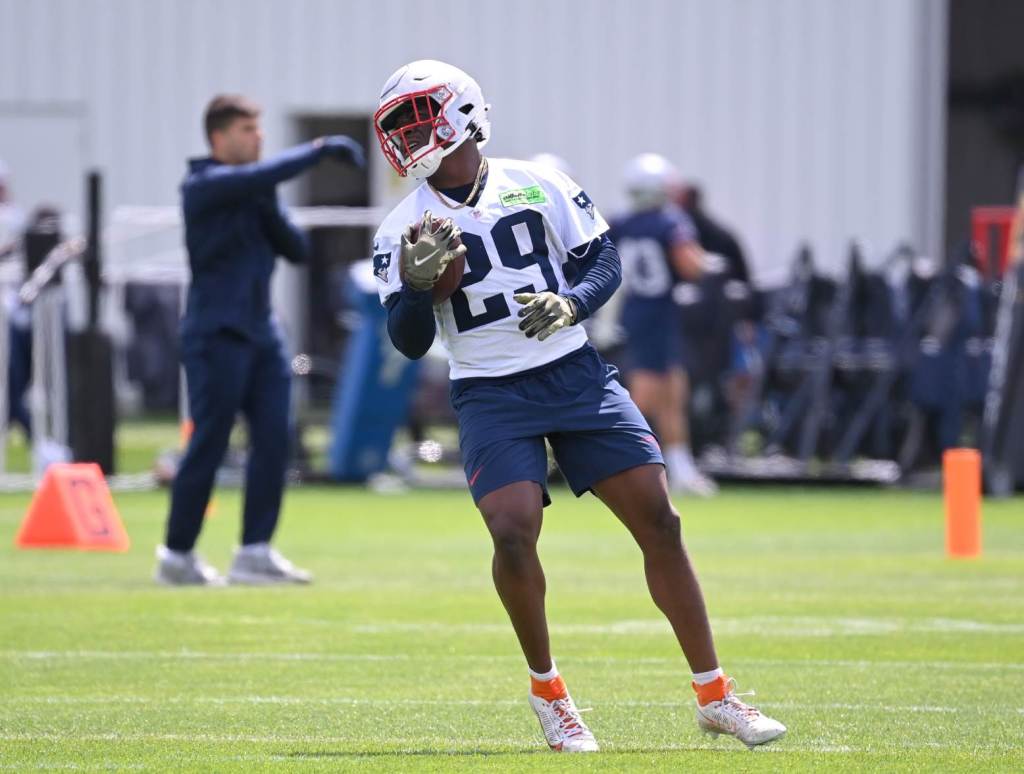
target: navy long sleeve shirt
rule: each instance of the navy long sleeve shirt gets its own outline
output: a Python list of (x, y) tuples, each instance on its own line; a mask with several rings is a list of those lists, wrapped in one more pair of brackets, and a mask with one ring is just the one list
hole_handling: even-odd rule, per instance
[(576, 264), (578, 271), (577, 278), (570, 291), (564, 295), (572, 298), (577, 302), (578, 312), (577, 322), (581, 322), (592, 315), (609, 300), (621, 283), (622, 275), (621, 262), (614, 244), (606, 233), (586, 246), (570, 251), (570, 259)]
[(431, 290), (417, 291), (403, 284), (401, 291), (387, 299), (388, 319), (387, 324), (389, 336), (393, 344), (403, 355), (414, 360), (423, 357), (432, 345), (436, 332), (436, 324), (433, 311)]
[[(570, 252), (570, 258), (579, 270), (573, 288), (563, 295), (573, 298), (577, 305), (579, 322), (590, 316), (608, 300), (621, 283), (621, 263), (614, 244), (606, 234), (587, 245), (583, 245)], [(418, 359), (428, 351), (436, 334), (436, 326), (433, 312), (431, 291), (416, 291), (404, 285), (401, 291), (387, 299), (389, 337), (399, 351), (411, 359)]]
[(264, 161), (242, 165), (225, 165), (209, 157), (189, 161), (189, 172), (181, 187), (186, 242), (192, 277), (182, 329), (184, 335), (206, 334), (227, 328), (249, 338), (263, 337), (271, 332), (270, 281), (277, 255), (295, 263), (305, 260), (308, 250), (306, 236), (286, 216), (277, 197), (276, 186), (315, 164), (324, 154), (324, 147), (310, 143), (292, 148)]

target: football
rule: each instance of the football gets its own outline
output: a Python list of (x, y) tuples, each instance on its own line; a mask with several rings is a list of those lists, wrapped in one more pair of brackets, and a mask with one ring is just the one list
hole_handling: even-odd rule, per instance
[[(434, 306), (440, 304), (447, 300), (459, 287), (465, 268), (465, 255), (463, 254), (451, 262), (446, 268), (432, 290), (432, 297)], [(451, 248), (456, 248), (462, 244), (460, 237), (455, 237), (450, 243)]]
[[(465, 259), (464, 254), (450, 263), (433, 287), (432, 292), (432, 300), (434, 305), (440, 304), (447, 300), (459, 287), (465, 268)], [(421, 222), (412, 223), (413, 233), (413, 240), (418, 239), (421, 226)], [(448, 243), (452, 249), (459, 247), (462, 243), (461, 239), (457, 236)], [(431, 217), (431, 228), (441, 219)]]

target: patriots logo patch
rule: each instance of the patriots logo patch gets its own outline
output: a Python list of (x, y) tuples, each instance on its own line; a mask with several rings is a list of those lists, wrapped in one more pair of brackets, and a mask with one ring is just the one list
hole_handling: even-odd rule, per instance
[(391, 253), (378, 253), (373, 256), (373, 272), (375, 276), (387, 284), (391, 257)]
[(593, 202), (583, 190), (580, 190), (578, 194), (573, 197), (573, 201), (590, 216), (591, 220), (595, 219), (595, 208)]

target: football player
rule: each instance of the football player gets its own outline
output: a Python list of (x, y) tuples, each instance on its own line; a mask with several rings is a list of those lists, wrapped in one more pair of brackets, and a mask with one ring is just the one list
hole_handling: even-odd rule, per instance
[[(568, 483), (577, 496), (593, 491), (624, 523), (642, 549), (650, 594), (669, 620), (693, 671), (699, 725), (709, 732), (732, 734), (750, 746), (768, 742), (786, 732), (782, 725), (742, 702), (719, 666), (699, 584), (682, 543), (679, 518), (670, 502), (660, 449), (641, 413), (587, 340), (580, 323), (610, 297), (620, 280), (619, 260), (604, 221), (585, 192), (565, 175), (542, 164), (485, 157), (479, 152), (489, 138), (488, 108), (478, 84), (463, 71), (441, 62), (424, 60), (400, 68), (384, 83), (374, 125), (384, 155), (397, 172), (424, 180), (385, 219), (375, 236), (374, 272), (393, 344), (409, 358), (422, 357), (438, 334), (450, 354), (451, 400), (458, 417), (461, 447), (469, 488), (494, 542), (493, 579), (523, 650), (531, 674), (529, 698), (550, 748), (561, 751), (597, 751), (598, 745), (573, 702), (551, 656), (545, 610), (545, 580), (536, 549), (544, 506), (549, 503), (544, 438), (548, 439)], [(457, 289), (435, 303), (434, 287), (452, 262), (465, 260), (465, 269)], [(573, 261), (580, 271), (572, 288), (565, 282), (563, 265)]]
[(627, 383), (631, 396), (644, 415), (652, 420), (662, 442), (670, 490), (710, 497), (717, 492), (717, 485), (697, 469), (690, 450), (688, 421), (689, 383), (686, 367), (687, 349), (683, 334), (680, 308), (673, 298), (673, 289), (680, 282), (699, 278), (702, 254), (694, 224), (685, 213), (669, 201), (679, 176), (672, 164), (659, 154), (645, 153), (628, 162), (624, 177), (632, 212), (612, 222), (610, 234), (622, 259), (624, 295), (620, 319), (627, 338)]

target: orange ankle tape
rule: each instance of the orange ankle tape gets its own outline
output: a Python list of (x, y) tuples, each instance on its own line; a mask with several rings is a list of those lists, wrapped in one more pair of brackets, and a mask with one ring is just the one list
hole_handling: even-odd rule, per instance
[(564, 682), (561, 676), (557, 676), (547, 681), (541, 681), (531, 676), (531, 693), (536, 696), (550, 702), (556, 699), (564, 699), (567, 695), (567, 690)]
[(702, 706), (715, 701), (720, 701), (724, 699), (727, 693), (727, 684), (728, 678), (723, 675), (708, 683), (703, 685), (699, 685), (694, 682), (692, 686), (697, 695), (698, 703)]

